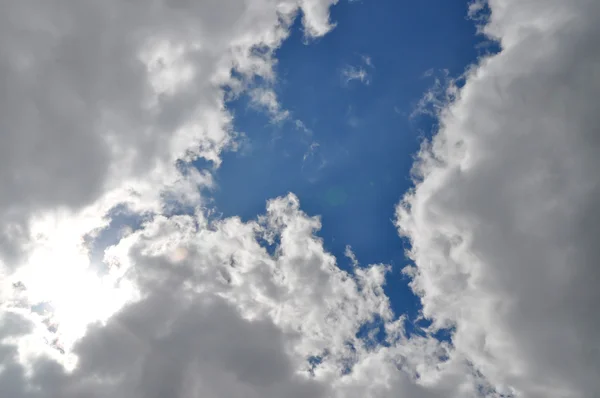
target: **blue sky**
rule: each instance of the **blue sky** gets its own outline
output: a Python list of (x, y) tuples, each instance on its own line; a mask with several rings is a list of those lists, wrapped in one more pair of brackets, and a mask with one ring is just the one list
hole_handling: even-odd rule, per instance
[[(277, 81), (274, 88), (282, 108), (291, 111), (290, 120), (274, 124), (267, 113), (252, 105), (248, 96), (243, 96), (227, 104), (235, 115), (234, 128), (248, 136), (249, 146), (238, 153), (225, 153), (221, 167), (216, 173), (217, 189), (212, 193), (215, 209), (226, 217), (238, 215), (247, 220), (264, 213), (266, 200), (291, 192), (298, 196), (303, 210), (310, 215), (321, 215), (323, 227), (319, 234), (324, 240), (325, 248), (336, 256), (341, 267), (348, 267), (351, 262), (344, 255), (346, 245), (350, 245), (361, 264), (382, 263), (393, 265), (386, 289), (396, 313), (407, 313), (414, 319), (419, 309), (418, 300), (407, 287), (407, 279), (399, 272), (408, 262), (404, 255), (407, 244), (399, 238), (393, 222), (395, 204), (411, 186), (410, 174), (413, 158), (423, 138), (432, 135), (435, 120), (425, 115), (412, 116), (422, 96), (447, 69), (450, 76), (458, 76), (486, 49), (477, 47), (485, 39), (476, 34), (474, 22), (466, 18), (468, 3), (437, 0), (410, 2), (379, 0), (371, 1), (341, 2), (332, 9), (332, 20), (338, 25), (329, 35), (307, 43), (298, 18), (290, 36), (277, 51)], [(353, 80), (346, 82), (343, 73), (349, 67), (362, 68), (368, 73), (368, 81)], [(295, 126), (295, 120), (301, 121), (309, 132)]]

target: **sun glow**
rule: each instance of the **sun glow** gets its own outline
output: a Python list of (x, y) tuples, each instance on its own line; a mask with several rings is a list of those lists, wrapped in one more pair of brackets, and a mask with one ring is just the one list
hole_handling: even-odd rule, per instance
[(123, 269), (109, 269), (107, 273), (100, 275), (91, 263), (88, 249), (84, 243), (81, 225), (76, 219), (68, 218), (58, 221), (38, 223), (35, 227), (35, 240), (25, 265), (19, 268), (18, 272), (13, 275), (13, 282), (22, 287), (20, 305), (22, 310), (28, 310), (37, 316), (53, 336), (51, 344), (63, 352), (69, 352), (77, 340), (85, 334), (86, 329), (91, 323), (105, 320), (116, 312), (126, 303), (135, 299), (135, 287), (123, 277)]

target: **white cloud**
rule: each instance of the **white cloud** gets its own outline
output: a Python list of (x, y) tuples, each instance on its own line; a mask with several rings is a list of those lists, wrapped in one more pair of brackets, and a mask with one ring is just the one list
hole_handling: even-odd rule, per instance
[(275, 92), (271, 89), (261, 87), (251, 90), (250, 97), (253, 105), (260, 108), (264, 108), (268, 113), (274, 123), (279, 123), (289, 119), (290, 113), (288, 110), (282, 109), (281, 105), (278, 100)]
[[(212, 187), (212, 175), (187, 166), (186, 162), (202, 156), (218, 165), (222, 150), (239, 146), (231, 127), (231, 116), (225, 106), (225, 96), (245, 90), (257, 75), (267, 81), (273, 80), (273, 52), (289, 33), (290, 25), (297, 12), (304, 12), (308, 34), (323, 34), (329, 29), (328, 14), (332, 1), (206, 1), (198, 3), (177, 0), (153, 2), (89, 1), (66, 5), (59, 1), (10, 2), (0, 17), (1, 51), (0, 58), (0, 128), (3, 132), (0, 138), (0, 221), (0, 302), (10, 302), (15, 295), (28, 297), (23, 306), (43, 301), (52, 302), (57, 313), (68, 312), (80, 330), (91, 319), (104, 317), (86, 309), (98, 302), (102, 284), (119, 284), (122, 277), (116, 270), (100, 282), (90, 271), (89, 248), (83, 237), (93, 235), (110, 224), (109, 210), (122, 205), (137, 213), (150, 214), (175, 211), (183, 206), (202, 206), (201, 190)], [(13, 282), (26, 286), (25, 293), (12, 287)], [(82, 278), (91, 282), (82, 286)]]
[(358, 65), (347, 65), (342, 69), (341, 73), (344, 85), (354, 80), (357, 80), (365, 85), (369, 85), (371, 77), (369, 71), (375, 68), (374, 67), (371, 57), (364, 55), (361, 58), (361, 63)]
[[(268, 81), (273, 78), (273, 51), (286, 36), (293, 16), (300, 6), (307, 35), (323, 35), (331, 28), (327, 14), (332, 1), (237, 1), (225, 2), (86, 2), (66, 5), (59, 1), (9, 4), (0, 17), (2, 48), (2, 130), (0, 181), (5, 188), (0, 195), (2, 277), (0, 293), (0, 395), (14, 397), (237, 397), (316, 397), (342, 394), (329, 381), (365, 388), (363, 380), (354, 375), (340, 379), (341, 372), (356, 365), (374, 372), (380, 361), (362, 362), (371, 349), (355, 335), (363, 324), (380, 318), (384, 322), (394, 319), (382, 287), (386, 266), (377, 265), (344, 274), (314, 234), (321, 222), (302, 213), (294, 195), (269, 202), (267, 215), (257, 222), (243, 223), (236, 217), (208, 224), (199, 188), (211, 188), (212, 177), (184, 165), (199, 155), (219, 164), (221, 150), (237, 144), (230, 128), (231, 117), (224, 105), (225, 96), (243, 93), (256, 74)], [(106, 276), (97, 276), (91, 263), (89, 241), (110, 226), (110, 210), (119, 205), (146, 221), (139, 230), (130, 229), (105, 251)], [(259, 236), (278, 245), (274, 256), (259, 244)], [(377, 384), (371, 380), (368, 387), (389, 392), (385, 379)], [(196, 210), (195, 215), (175, 215), (183, 208)], [(267, 95), (263, 104), (277, 106), (276, 98)], [(309, 358), (322, 358), (311, 365)]]
[(455, 100), (458, 92), (458, 84), (466, 76), (461, 76), (457, 78), (451, 77), (448, 70), (442, 70), (437, 72), (432, 69), (428, 69), (422, 77), (433, 79), (433, 82), (417, 103), (409, 116), (410, 119), (423, 115), (427, 115), (433, 117), (440, 117), (442, 112), (445, 110), (448, 104)]
[[(172, 213), (182, 206), (203, 206), (199, 189), (212, 186), (212, 176), (186, 167), (184, 162), (200, 156), (219, 164), (221, 150), (236, 144), (230, 128), (231, 117), (224, 104), (224, 96), (244, 90), (255, 75), (272, 80), (273, 52), (287, 35), (294, 15), (302, 11), (307, 35), (324, 35), (329, 29), (329, 6), (337, 1), (212, 1), (196, 3), (176, 0), (153, 2), (88, 1), (67, 5), (60, 1), (14, 2), (6, 5), (0, 18), (1, 47), (0, 62), (0, 129), (0, 186), (0, 304), (1, 328), (18, 319), (32, 326), (33, 336), (2, 339), (0, 361), (0, 396), (52, 396), (58, 385), (43, 384), (63, 378), (60, 362), (66, 362), (54, 349), (39, 344), (42, 336), (51, 346), (70, 351), (91, 321), (115, 322), (111, 316), (122, 305), (144, 299), (138, 284), (110, 257), (108, 274), (101, 278), (94, 274), (85, 237), (95, 235), (110, 223), (109, 209), (125, 204), (134, 211), (156, 217), (162, 212)], [(168, 258), (182, 262), (188, 254), (178, 247)], [(39, 382), (48, 387), (40, 391), (25, 390)], [(35, 306), (49, 310), (45, 311), (30, 311)], [(88, 383), (79, 378), (75, 384)], [(19, 361), (30, 368), (20, 368)]]
[[(232, 144), (231, 117), (224, 105), (224, 85), (235, 91), (243, 90), (253, 75), (272, 80), (273, 52), (287, 35), (292, 18), (299, 11), (303, 12), (307, 34), (320, 35), (329, 31), (329, 6), (337, 0), (277, 1), (160, 1), (150, 4), (139, 1), (86, 1), (68, 5), (55, 1), (9, 2), (0, 16), (2, 88), (0, 96), (0, 128), (3, 132), (0, 148), (0, 225), (0, 256), (5, 268), (14, 269), (22, 260), (30, 234), (32, 215), (60, 208), (77, 212), (90, 206), (97, 206), (95, 213), (101, 216), (118, 202), (135, 202), (138, 207), (157, 209), (162, 186), (174, 183), (180, 176), (174, 165), (176, 160), (201, 156), (218, 164), (221, 150)], [(232, 67), (238, 72), (235, 78), (230, 75)]]
[(358, 266), (359, 264), (358, 260), (350, 245), (347, 245), (345, 248), (344, 254), (351, 262), (354, 267)]
[[(139, 298), (102, 323), (94, 324), (73, 348), (79, 362), (72, 372), (65, 372), (55, 361), (43, 356), (32, 356), (23, 364), (20, 352), (27, 350), (22, 339), (15, 344), (11, 338), (28, 332), (27, 323), (8, 312), (0, 325), (0, 354), (6, 370), (0, 373), (0, 390), (16, 398), (45, 396), (144, 397), (162, 396), (191, 397), (322, 397), (363, 396), (384, 397), (404, 392), (416, 397), (442, 397), (435, 388), (413, 381), (418, 371), (427, 382), (426, 374), (445, 373), (435, 369), (449, 348), (431, 339), (405, 339), (402, 319), (395, 321), (382, 287), (388, 267), (377, 265), (355, 269), (351, 275), (336, 267), (335, 258), (324, 250), (322, 242), (314, 234), (320, 227), (320, 221), (301, 212), (296, 196), (289, 195), (268, 202), (266, 214), (254, 222), (242, 223), (237, 217), (209, 223), (202, 213), (168, 217), (158, 216), (108, 250), (106, 256), (113, 266), (123, 269), (127, 279), (139, 287)], [(378, 319), (387, 332), (389, 347), (377, 347), (356, 336), (360, 326)], [(258, 238), (277, 244), (272, 256), (259, 243)], [(320, 358), (311, 364), (310, 358)]]
[(370, 83), (369, 78), (368, 72), (364, 68), (355, 66), (349, 66), (351, 65), (345, 67), (342, 71), (342, 75), (345, 84), (346, 84), (353, 80), (357, 80), (367, 85)]
[(591, 397), (600, 394), (600, 360), (597, 307), (600, 297), (597, 287), (599, 277), (597, 244), (600, 182), (598, 178), (599, 162), (597, 97), (600, 92), (599, 68), (600, 58), (595, 48), (600, 36), (597, 19), (600, 14), (600, 3), (593, 1), (490, 0), (491, 18), (483, 30), (500, 41), (503, 50), (469, 71), (455, 102), (441, 111), (440, 130), (430, 145), (422, 148), (416, 170), (420, 176), (416, 188), (397, 209), (399, 230), (411, 239), (415, 265), (413, 287), (421, 296), (425, 315), (432, 318), (436, 327), (453, 326), (454, 357), (464, 357), (497, 388), (524, 397)]
[[(224, 98), (247, 90), (254, 75), (273, 80), (273, 52), (286, 36), (294, 13), (302, 7), (305, 32), (319, 36), (331, 29), (328, 12), (335, 0), (162, 2), (83, 2), (66, 5), (58, 1), (10, 3), (0, 18), (1, 71), (0, 148), (0, 251), (5, 273), (0, 281), (0, 395), (17, 398), (76, 397), (413, 397), (417, 398), (532, 397), (592, 397), (600, 393), (596, 305), (599, 301), (596, 264), (598, 140), (595, 135), (598, 56), (594, 50), (600, 31), (595, 22), (600, 6), (594, 1), (491, 0), (492, 16), (484, 31), (502, 41), (503, 51), (470, 70), (452, 105), (437, 102), (441, 128), (432, 144), (423, 148), (416, 168), (422, 179), (398, 208), (399, 230), (411, 239), (416, 268), (406, 270), (433, 326), (420, 335), (406, 336), (405, 317), (395, 317), (383, 289), (388, 266), (379, 264), (362, 267), (349, 247), (346, 254), (355, 266), (350, 273), (342, 271), (317, 235), (321, 219), (304, 214), (294, 194), (268, 201), (266, 214), (248, 223), (234, 217), (210, 222), (199, 189), (212, 187), (212, 175), (189, 169), (180, 161), (202, 156), (219, 164), (221, 151), (236, 144)], [(111, 223), (107, 211), (122, 202), (144, 217), (143, 226), (129, 230), (105, 251), (106, 276), (91, 273), (87, 237), (95, 237)], [(257, 100), (275, 115), (283, 111), (268, 85)], [(441, 327), (453, 327), (452, 342), (437, 341), (431, 334)]]

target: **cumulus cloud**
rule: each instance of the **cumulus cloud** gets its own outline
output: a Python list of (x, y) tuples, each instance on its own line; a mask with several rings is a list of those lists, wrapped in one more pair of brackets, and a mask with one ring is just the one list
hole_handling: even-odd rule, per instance
[[(135, 295), (135, 287), (124, 289), (124, 275), (114, 267), (100, 280), (93, 271), (103, 269), (93, 240), (111, 226), (114, 209), (124, 208), (144, 219), (203, 206), (202, 190), (212, 188), (212, 174), (190, 166), (190, 162), (200, 157), (219, 165), (222, 150), (239, 148), (238, 136), (230, 129), (232, 116), (225, 106), (226, 97), (246, 91), (258, 77), (266, 82), (273, 80), (274, 51), (288, 34), (293, 19), (302, 12), (307, 35), (322, 35), (332, 28), (329, 22), (329, 1), (205, 1), (201, 2), (173, 1), (143, 2), (87, 1), (69, 5), (59, 0), (6, 4), (1, 17), (0, 92), (0, 186), (0, 302), (3, 307), (53, 309), (39, 313), (48, 328), (71, 331), (63, 340), (72, 343), (90, 321), (107, 317)], [(116, 285), (125, 295), (113, 295)]]
[(71, 4), (58, 1), (11, 2), (4, 7), (0, 22), (2, 39), (0, 113), (2, 136), (0, 151), (0, 210), (0, 256), (5, 268), (14, 269), (21, 261), (31, 234), (32, 215), (59, 209), (77, 212), (90, 206), (96, 206), (95, 214), (102, 215), (117, 203), (132, 202), (138, 207), (157, 209), (160, 205), (159, 196), (164, 186), (168, 187), (180, 179), (180, 171), (174, 167), (176, 161), (203, 157), (218, 164), (221, 150), (231, 145), (234, 137), (230, 129), (231, 116), (224, 107), (225, 92), (239, 92), (256, 76), (271, 80), (273, 73), (273, 51), (287, 35), (294, 15), (301, 10), (307, 35), (323, 35), (330, 29), (329, 7), (336, 0), (274, 1), (249, 2), (244, 0), (191, 2), (178, 0), (152, 2), (88, 1)]
[[(9, 392), (11, 397), (183, 397), (296, 397), (363, 396), (384, 397), (403, 392), (415, 397), (443, 397), (427, 377), (455, 380), (456, 376), (439, 368), (447, 356), (449, 345), (425, 338), (408, 340), (403, 331), (403, 318), (395, 319), (383, 290), (387, 268), (384, 264), (355, 269), (350, 274), (341, 270), (315, 234), (320, 228), (320, 219), (301, 212), (297, 198), (291, 194), (268, 202), (266, 214), (246, 224), (237, 218), (209, 221), (201, 211), (193, 215), (158, 216), (108, 250), (105, 258), (112, 266), (122, 268), (139, 289), (139, 297), (105, 321), (93, 324), (72, 349), (78, 364), (69, 372), (48, 352), (38, 351), (24, 361), (20, 353), (28, 349), (16, 336), (25, 336), (35, 330), (36, 320), (15, 312), (6, 312), (0, 324), (0, 351), (3, 369), (0, 373), (0, 391)], [(378, 323), (388, 342), (385, 346), (374, 344), (373, 337), (359, 337), (359, 329)], [(276, 246), (271, 253), (265, 246), (270, 244)], [(417, 373), (424, 379), (423, 384), (417, 380)], [(380, 332), (371, 326), (370, 333)]]
[[(451, 104), (440, 110), (440, 131), (420, 152), (415, 169), (417, 184), (398, 207), (398, 225), (401, 233), (411, 239), (414, 267), (405, 271), (413, 276), (412, 287), (421, 297), (424, 315), (433, 320), (433, 328), (452, 328), (453, 357), (462, 357), (490, 382), (489, 396), (554, 397), (591, 397), (600, 394), (600, 360), (597, 307), (600, 297), (597, 287), (599, 276), (597, 244), (600, 182), (598, 177), (599, 161), (597, 96), (600, 92), (598, 74), (600, 59), (594, 45), (600, 38), (597, 18), (600, 14), (600, 3), (593, 1), (490, 0), (488, 5), (492, 15), (482, 28), (484, 33), (498, 40), (502, 48), (499, 54), (484, 59), (467, 73), (464, 84)], [(484, 2), (476, 2), (470, 12), (484, 12)]]
[[(383, 289), (387, 267), (379, 264), (343, 273), (316, 235), (321, 221), (302, 212), (297, 198), (291, 195), (269, 202), (265, 215), (246, 224), (237, 218), (211, 221), (214, 215), (204, 209), (201, 189), (211, 189), (212, 175), (189, 166), (199, 156), (219, 165), (221, 152), (237, 145), (224, 99), (250, 89), (257, 80), (273, 81), (273, 52), (287, 35), (295, 14), (301, 12), (306, 36), (320, 36), (330, 31), (329, 6), (337, 1), (233, 1), (225, 2), (81, 2), (73, 5), (59, 1), (7, 4), (1, 17), (1, 126), (4, 132), (0, 149), (0, 207), (2, 275), (0, 293), (0, 395), (17, 398), (48, 397), (321, 397), (371, 391), (382, 396), (389, 392), (388, 381), (412, 390), (413, 364), (398, 372), (399, 353), (375, 350), (372, 340), (357, 336), (362, 329), (389, 329), (390, 348), (406, 340), (401, 322), (396, 322)], [(277, 114), (277, 101), (267, 85), (258, 101)], [(120, 213), (130, 215), (136, 225), (109, 233)], [(380, 370), (383, 360), (387, 361), (386, 379), (366, 384), (365, 376)], [(443, 347), (427, 354), (434, 363)], [(364, 370), (359, 376), (351, 370), (356, 367)]]
[[(432, 325), (408, 335), (405, 316), (394, 314), (384, 288), (389, 267), (385, 264), (361, 265), (349, 246), (346, 251), (353, 269), (344, 272), (318, 236), (322, 220), (302, 212), (298, 198), (291, 194), (268, 201), (265, 214), (246, 222), (236, 217), (220, 219), (205, 208), (202, 190), (212, 188), (212, 175), (188, 165), (200, 156), (219, 165), (221, 151), (238, 146), (224, 98), (247, 92), (274, 117), (284, 112), (268, 83), (274, 79), (274, 52), (287, 35), (295, 14), (302, 12), (304, 30), (310, 38), (330, 31), (329, 8), (336, 0), (113, 2), (11, 2), (0, 17), (0, 84), (0, 141), (0, 259), (0, 396), (19, 398), (132, 397), (412, 397), (416, 398), (591, 397), (600, 394), (596, 305), (599, 301), (595, 237), (598, 232), (598, 140), (595, 134), (599, 57), (594, 50), (600, 34), (596, 21), (600, 6), (593, 0), (490, 0), (490, 19), (480, 19), (482, 32), (500, 41), (502, 52), (482, 60), (464, 75), (464, 85), (433, 105), (441, 127), (431, 143), (424, 144), (415, 164), (415, 187), (397, 207), (399, 232), (411, 239), (413, 266), (405, 269)], [(100, 247), (120, 210), (136, 219), (135, 225), (122, 229)], [(434, 338), (441, 328), (450, 330), (451, 340)], [(486, 8), (480, 0), (469, 9), (473, 16)], [(363, 68), (372, 67), (371, 59), (363, 58)], [(256, 88), (256, 76), (268, 84)]]

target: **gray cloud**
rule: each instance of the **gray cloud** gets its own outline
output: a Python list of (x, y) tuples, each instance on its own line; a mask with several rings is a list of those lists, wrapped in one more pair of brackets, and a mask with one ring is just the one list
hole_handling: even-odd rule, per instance
[(105, 396), (154, 397), (172, 396), (181, 397), (205, 396), (210, 397), (233, 396), (279, 396), (304, 397), (321, 395), (321, 387), (294, 375), (292, 365), (285, 353), (284, 340), (281, 331), (267, 320), (246, 321), (229, 305), (218, 299), (200, 297), (190, 300), (160, 294), (128, 307), (111, 319), (110, 324), (90, 330), (77, 348), (77, 352), (82, 360), (73, 378), (80, 380), (92, 379), (101, 380), (100, 384), (91, 390), (106, 391), (106, 380), (117, 379), (120, 385)]
[(600, 297), (597, 290), (599, 252), (593, 238), (598, 234), (599, 152), (597, 99), (600, 89), (598, 74), (600, 59), (595, 49), (600, 33), (596, 20), (600, 13), (600, 4), (592, 1), (531, 1), (490, 1), (491, 17), (483, 31), (499, 39), (503, 49), (469, 72), (455, 102), (441, 112), (441, 129), (431, 144), (421, 152), (417, 169), (422, 178), (398, 209), (400, 231), (411, 239), (416, 267), (413, 287), (421, 296), (425, 313), (440, 326), (455, 326), (453, 341), (458, 355), (465, 355), (499, 390), (503, 387), (525, 397), (589, 397), (598, 395), (600, 364), (598, 317), (594, 312)]
[[(290, 359), (286, 354), (283, 334), (268, 320), (247, 321), (241, 318), (239, 313), (221, 299), (200, 296), (193, 299), (158, 294), (124, 308), (105, 325), (93, 325), (75, 349), (81, 361), (72, 374), (66, 374), (59, 364), (42, 358), (33, 363), (32, 377), (27, 377), (25, 369), (14, 360), (15, 349), (9, 346), (1, 346), (4, 368), (0, 377), (0, 390), (12, 397), (183, 397), (262, 396), (317, 397), (323, 394), (323, 387), (294, 373)], [(10, 353), (13, 357), (12, 361), (7, 357)]]
[[(14, 268), (30, 235), (31, 216), (58, 209), (79, 210), (91, 204), (101, 205), (104, 211), (120, 202), (147, 200), (179, 177), (174, 165), (177, 159), (201, 156), (218, 163), (221, 150), (233, 142), (229, 125), (231, 117), (225, 108), (223, 86), (231, 85), (243, 89), (244, 79), (259, 75), (267, 79), (272, 77), (272, 52), (282, 41), (296, 12), (303, 10), (307, 34), (322, 35), (329, 31), (329, 7), (335, 0), (252, 2), (242, 0), (220, 1), (161, 1), (150, 3), (139, 1), (84, 1), (73, 4), (59, 0), (46, 1), (12, 2), (4, 6), (0, 21), (0, 129), (2, 133), (0, 149), (0, 224), (0, 257), (8, 268)], [(241, 81), (230, 76), (233, 67), (240, 73)]]
[[(321, 219), (304, 214), (294, 194), (268, 202), (266, 215), (246, 223), (235, 217), (210, 223), (199, 207), (194, 215), (153, 215), (136, 231), (130, 231), (104, 253), (113, 284), (131, 283), (136, 292), (117, 313), (91, 325), (66, 355), (58, 353), (56, 340), (64, 337), (65, 319), (57, 317), (55, 325), (26, 310), (34, 288), (18, 286), (0, 293), (0, 395), (17, 398), (134, 397), (425, 397), (590, 397), (600, 393), (599, 372), (597, 244), (599, 180), (596, 96), (599, 92), (597, 43), (600, 6), (593, 1), (492, 0), (485, 33), (500, 40), (504, 50), (470, 70), (451, 105), (439, 107), (441, 129), (431, 144), (421, 151), (416, 169), (421, 179), (398, 208), (398, 229), (412, 240), (412, 287), (422, 298), (424, 315), (435, 321), (432, 328), (453, 327), (451, 345), (430, 335), (406, 337), (403, 318), (394, 316), (384, 292), (386, 265), (357, 266), (351, 273), (340, 270), (317, 236)], [(327, 32), (330, 1), (230, 2), (86, 2), (74, 4), (59, 1), (9, 4), (0, 19), (0, 127), (3, 131), (0, 148), (0, 222), (0, 253), (10, 269), (24, 246), (34, 251), (46, 241), (28, 233), (28, 223), (58, 209), (88, 211), (59, 219), (58, 237), (66, 242), (48, 241), (49, 252), (41, 251), (40, 273), (49, 265), (61, 276), (61, 266), (84, 258), (70, 251), (88, 231), (105, 227), (104, 211), (120, 202), (169, 189), (175, 201), (202, 203), (194, 186), (209, 183), (210, 177), (191, 173), (188, 178), (173, 170), (176, 159), (203, 156), (219, 163), (219, 154), (232, 140), (221, 84), (244, 91), (247, 82), (230, 78), (229, 71), (234, 66), (242, 75), (272, 77), (272, 52), (286, 36), (293, 13), (301, 6), (306, 32), (317, 36)], [(356, 333), (376, 320), (386, 335), (386, 344), (374, 345)], [(61, 363), (71, 353), (79, 358), (72, 371)], [(93, 304), (93, 295), (60, 299)], [(266, 240), (277, 246), (273, 255), (260, 243)], [(190, 79), (179, 86), (174, 77)]]
[[(139, 287), (141, 299), (126, 305), (106, 321), (93, 324), (71, 351), (78, 357), (77, 367), (68, 372), (49, 351), (32, 352), (29, 360), (23, 361), (20, 354), (25, 348), (16, 340), (7, 341), (2, 346), (4, 373), (0, 373), (0, 390), (9, 391), (14, 398), (53, 397), (222, 397), (330, 397), (353, 396), (388, 397), (403, 393), (425, 398), (441, 397), (435, 386), (420, 385), (415, 379), (416, 372), (427, 373), (423, 360), (432, 371), (448, 349), (433, 340), (408, 340), (403, 334), (402, 320), (396, 322), (382, 289), (386, 268), (378, 265), (355, 269), (352, 274), (341, 271), (315, 234), (320, 227), (319, 219), (302, 213), (295, 195), (269, 201), (266, 214), (256, 222), (244, 223), (235, 218), (208, 224), (201, 214), (155, 218), (139, 230), (124, 238), (107, 252), (111, 265), (125, 268), (129, 279)], [(374, 347), (367, 341), (356, 336), (360, 327), (376, 318), (383, 320), (389, 337), (389, 347)], [(25, 319), (10, 315), (0, 323), (5, 331), (0, 336), (29, 334), (33, 329), (23, 327)], [(272, 256), (256, 239), (261, 238), (280, 242)], [(322, 356), (310, 371), (309, 358)]]

